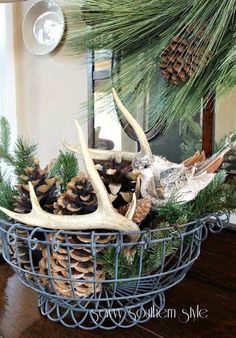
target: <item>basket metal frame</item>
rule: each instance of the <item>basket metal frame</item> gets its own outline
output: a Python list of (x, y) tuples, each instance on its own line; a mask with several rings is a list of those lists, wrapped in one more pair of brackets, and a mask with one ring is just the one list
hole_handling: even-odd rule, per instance
[[(217, 233), (229, 225), (229, 215), (221, 213), (207, 215), (193, 222), (187, 224), (163, 228), (149, 229), (137, 232), (66, 231), (62, 230), (58, 231), (24, 225), (18, 223), (14, 224), (4, 221), (0, 221), (0, 234), (2, 241), (3, 258), (13, 269), (21, 281), (39, 294), (38, 306), (41, 314), (53, 321), (62, 323), (64, 326), (72, 328), (78, 327), (88, 330), (99, 328), (109, 330), (117, 327), (126, 328), (131, 327), (138, 323), (143, 323), (150, 319), (147, 309), (152, 308), (152, 311), (161, 311), (165, 306), (165, 291), (177, 284), (182, 280), (200, 254), (201, 242), (207, 238), (209, 232)], [(51, 272), (51, 252), (56, 252), (60, 247), (67, 250), (69, 263), (70, 261), (70, 250), (82, 247), (91, 250), (93, 261), (93, 278), (82, 283), (93, 283), (94, 291), (89, 297), (79, 297), (75, 294), (74, 285), (81, 281), (77, 278), (73, 278), (71, 268), (68, 269), (69, 277), (54, 277)], [(119, 255), (127, 247), (134, 247), (139, 251), (138, 270), (136, 277), (124, 278), (119, 278)], [(97, 281), (96, 276), (96, 270), (98, 257), (97, 248), (101, 249), (114, 248), (115, 252), (114, 259), (114, 276)], [(144, 252), (154, 245), (158, 245), (161, 249), (162, 255), (160, 266), (154, 271), (143, 274), (143, 262)], [(39, 274), (34, 262), (34, 252), (42, 247), (46, 248), (48, 253), (47, 264), (48, 274)], [(61, 295), (55, 288), (54, 280), (65, 281), (71, 286), (71, 296), (66, 297)], [(70, 236), (86, 235), (91, 236), (91, 243), (76, 244), (69, 242)], [(20, 246), (23, 242), (29, 261), (29, 268), (25, 269), (20, 258), (21, 252)], [(178, 248), (171, 254), (166, 256), (166, 245), (169, 241), (178, 243)], [(111, 242), (102, 245), (96, 242), (96, 236), (111, 236), (115, 239)], [(140, 236), (137, 242), (127, 241), (128, 236), (136, 234)], [(102, 290), (96, 293), (96, 286), (98, 282), (102, 284)], [(42, 278), (47, 279), (49, 287), (42, 285)], [(57, 239), (63, 235), (66, 240), (62, 242)], [(155, 235), (162, 231), (161, 238)], [(53, 238), (49, 240), (49, 235), (53, 234)]]

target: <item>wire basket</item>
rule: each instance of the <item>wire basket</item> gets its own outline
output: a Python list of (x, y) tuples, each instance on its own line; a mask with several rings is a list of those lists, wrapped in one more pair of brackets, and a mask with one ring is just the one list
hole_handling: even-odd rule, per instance
[[(127, 328), (139, 323), (146, 322), (150, 317), (149, 310), (159, 311), (165, 307), (165, 299), (164, 292), (181, 281), (199, 255), (202, 240), (206, 239), (208, 231), (218, 232), (228, 225), (229, 216), (225, 214), (220, 214), (209, 215), (199, 220), (183, 225), (143, 231), (133, 233), (92, 231), (54, 231), (42, 228), (31, 227), (21, 224), (11, 224), (1, 220), (0, 225), (2, 241), (3, 256), (7, 263), (11, 265), (21, 281), (39, 294), (38, 304), (41, 314), (56, 322), (60, 322), (67, 327), (73, 328), (78, 327), (89, 330), (100, 328), (109, 330), (118, 327)], [(73, 254), (83, 249), (90, 255), (90, 265), (89, 272), (74, 274), (76, 263)], [(120, 259), (124, 253), (129, 255), (136, 267), (134, 275), (126, 277), (121, 275)], [(159, 262), (155, 268), (147, 272), (144, 268), (150, 250), (159, 250)], [(113, 253), (112, 271), (97, 273), (103, 269), (100, 256), (111, 249)], [(61, 266), (56, 264), (55, 257), (64, 257), (64, 273), (59, 273)], [(82, 285), (85, 290), (91, 290), (84, 294), (78, 291)], [(173, 247), (171, 254), (167, 248)], [(42, 261), (44, 261), (44, 267), (42, 270)], [(78, 240), (83, 237), (86, 241)], [(109, 240), (100, 240), (109, 238)]]

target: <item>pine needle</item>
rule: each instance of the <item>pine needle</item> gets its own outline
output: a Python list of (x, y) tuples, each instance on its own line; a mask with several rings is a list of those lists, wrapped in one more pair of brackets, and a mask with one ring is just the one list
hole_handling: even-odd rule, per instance
[[(14, 208), (15, 196), (17, 195), (17, 191), (12, 186), (10, 180), (6, 179), (5, 180), (5, 176), (1, 174), (0, 183), (0, 206), (10, 210), (13, 210)], [(7, 220), (9, 221), (9, 218), (4, 213), (0, 212), (0, 219)]]
[(191, 203), (193, 212), (192, 220), (203, 216), (207, 214), (220, 212), (233, 213), (236, 209), (236, 180), (229, 183), (225, 183), (226, 173), (223, 169), (222, 171), (218, 172), (215, 177), (209, 185), (199, 193), (196, 199)]
[(34, 157), (36, 153), (37, 145), (32, 143), (28, 140), (22, 138), (18, 138), (16, 142), (13, 154), (13, 159), (14, 172), (16, 176), (20, 176), (25, 174), (24, 170), (28, 167), (32, 165)]
[(63, 192), (67, 190), (67, 185), (71, 180), (72, 178), (77, 176), (79, 173), (79, 166), (78, 161), (74, 153), (73, 153), (69, 151), (60, 151), (60, 153), (57, 159), (54, 163), (49, 172), (49, 177), (59, 176), (61, 181), (61, 191)]
[[(168, 230), (169, 224), (167, 223), (161, 223), (159, 226), (159, 230), (152, 234), (152, 241), (159, 241), (151, 244), (148, 249), (144, 249), (141, 251), (140, 245), (137, 250), (132, 260), (125, 252), (121, 252), (117, 255), (115, 248), (109, 248), (103, 251), (103, 252), (99, 257), (99, 261), (103, 266), (107, 274), (107, 278), (112, 279), (116, 277), (115, 263), (118, 259), (118, 263), (117, 278), (119, 279), (137, 277), (139, 274), (144, 275), (152, 272), (157, 270), (160, 266), (165, 258), (171, 255), (177, 250), (181, 243), (180, 235), (178, 231), (172, 228)], [(174, 240), (165, 240), (166, 237), (170, 237)], [(140, 266), (142, 266), (142, 270), (140, 272)], [(143, 239), (144, 241), (146, 236), (144, 236)], [(163, 231), (161, 230), (163, 227)]]
[(10, 126), (8, 121), (5, 117), (1, 116), (0, 119), (0, 159), (3, 159), (7, 164), (12, 165), (13, 165), (13, 160), (14, 162), (12, 155), (10, 154), (11, 138), (11, 133)]
[[(95, 50), (107, 49), (120, 55), (119, 67), (113, 69), (112, 84), (117, 90), (122, 100), (133, 113), (137, 110), (137, 106), (142, 107), (147, 95), (152, 93), (146, 109), (151, 125), (157, 121), (168, 126), (177, 121), (187, 121), (189, 116), (194, 116), (199, 112), (203, 98), (207, 99), (208, 95), (214, 93), (217, 98), (224, 94), (236, 84), (236, 53), (235, 49), (236, 37), (236, 0), (188, 0), (184, 1), (176, 0), (115, 0), (111, 2), (107, 0), (87, 0), (85, 1), (70, 1), (66, 3), (65, 10), (68, 26), (67, 44), (69, 53), (76, 56), (88, 49)], [(185, 31), (189, 31), (189, 37), (198, 36), (198, 42), (196, 48), (204, 48), (204, 55), (194, 75), (187, 81), (177, 86), (160, 79), (160, 62), (162, 52), (175, 37)], [(110, 91), (110, 88), (106, 87), (106, 91)]]

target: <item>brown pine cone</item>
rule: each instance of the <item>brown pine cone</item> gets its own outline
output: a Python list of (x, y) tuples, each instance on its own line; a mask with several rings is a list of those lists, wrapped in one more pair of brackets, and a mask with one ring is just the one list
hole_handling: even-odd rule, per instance
[(95, 161), (97, 170), (101, 177), (104, 183), (109, 194), (110, 199), (114, 207), (118, 208), (128, 203), (132, 200), (132, 192), (135, 190), (136, 182), (132, 176), (132, 167), (130, 162), (122, 160), (123, 159), (117, 156), (113, 160), (105, 161)]
[[(142, 222), (147, 216), (150, 212), (152, 204), (150, 198), (148, 197), (144, 197), (146, 198), (139, 199), (137, 202), (137, 206), (133, 217), (133, 221), (138, 224)], [(129, 209), (130, 203), (127, 204), (119, 208), (118, 211), (120, 214), (125, 215)]]
[(93, 188), (88, 178), (82, 173), (77, 177), (75, 177), (67, 184), (68, 190), (62, 194), (58, 199), (56, 203), (54, 203), (54, 214), (63, 215), (75, 215), (88, 214), (94, 212), (97, 208), (97, 198)]
[(27, 167), (25, 170), (25, 175), (19, 177), (23, 184), (17, 184), (16, 187), (19, 191), (19, 195), (15, 199), (14, 211), (20, 213), (29, 213), (32, 208), (30, 200), (28, 182), (30, 181), (34, 188), (42, 209), (48, 212), (53, 212), (53, 205), (56, 201), (59, 195), (59, 177), (48, 178), (48, 167), (41, 169), (39, 163), (38, 159), (35, 158), (32, 167)]
[[(78, 247), (69, 249), (69, 256), (67, 249), (60, 246), (58, 247), (57, 251), (50, 251), (50, 258), (48, 255), (48, 251), (45, 247), (43, 251), (43, 257), (39, 263), (41, 275), (47, 275), (41, 279), (44, 286), (50, 280), (46, 277), (50, 272), (54, 278), (62, 278), (62, 280), (54, 279), (53, 286), (57, 293), (66, 297), (73, 297), (74, 293), (78, 297), (87, 297), (94, 293), (94, 284), (87, 281), (93, 280), (95, 275), (97, 282), (95, 285), (95, 292), (101, 291), (102, 285), (100, 281), (105, 278), (105, 271), (97, 259), (95, 265), (90, 246), (86, 247), (82, 246), (84, 244), (91, 244), (91, 235), (84, 234), (79, 236), (73, 236), (69, 238), (62, 236), (58, 236), (57, 239), (60, 244), (65, 244), (67, 240), (72, 244), (74, 244)], [(96, 243), (101, 244), (105, 244), (112, 241), (112, 236), (98, 236), (95, 239)], [(75, 279), (79, 279), (80, 280), (72, 283), (69, 279), (70, 275)], [(51, 264), (49, 272), (48, 270), (48, 257)], [(53, 240), (54, 234), (49, 234), (49, 239)], [(97, 253), (101, 252), (103, 248), (96, 248)]]
[(162, 76), (174, 84), (177, 85), (189, 79), (196, 71), (201, 62), (205, 62), (206, 63), (208, 59), (205, 55), (205, 48), (201, 40), (201, 44), (199, 42), (201, 35), (194, 34), (188, 30), (180, 34), (173, 39), (170, 44), (166, 47), (161, 56), (161, 61), (160, 65)]

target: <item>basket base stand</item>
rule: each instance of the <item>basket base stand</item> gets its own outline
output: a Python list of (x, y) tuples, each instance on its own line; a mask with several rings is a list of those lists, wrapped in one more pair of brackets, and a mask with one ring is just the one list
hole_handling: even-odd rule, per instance
[(47, 317), (50, 321), (59, 322), (65, 326), (71, 328), (80, 328), (86, 330), (93, 330), (97, 328), (107, 330), (111, 330), (117, 328), (129, 328), (137, 324), (146, 322), (152, 318), (158, 318), (162, 309), (165, 307), (165, 297), (163, 292), (158, 294), (152, 299), (145, 302), (139, 301), (139, 303), (130, 303), (122, 307), (116, 308), (112, 307), (108, 309), (102, 306), (96, 307), (94, 305), (92, 310), (89, 306), (83, 307), (75, 303), (73, 305), (67, 301), (58, 303), (57, 300), (40, 295), (38, 303), (39, 310), (42, 315)]

